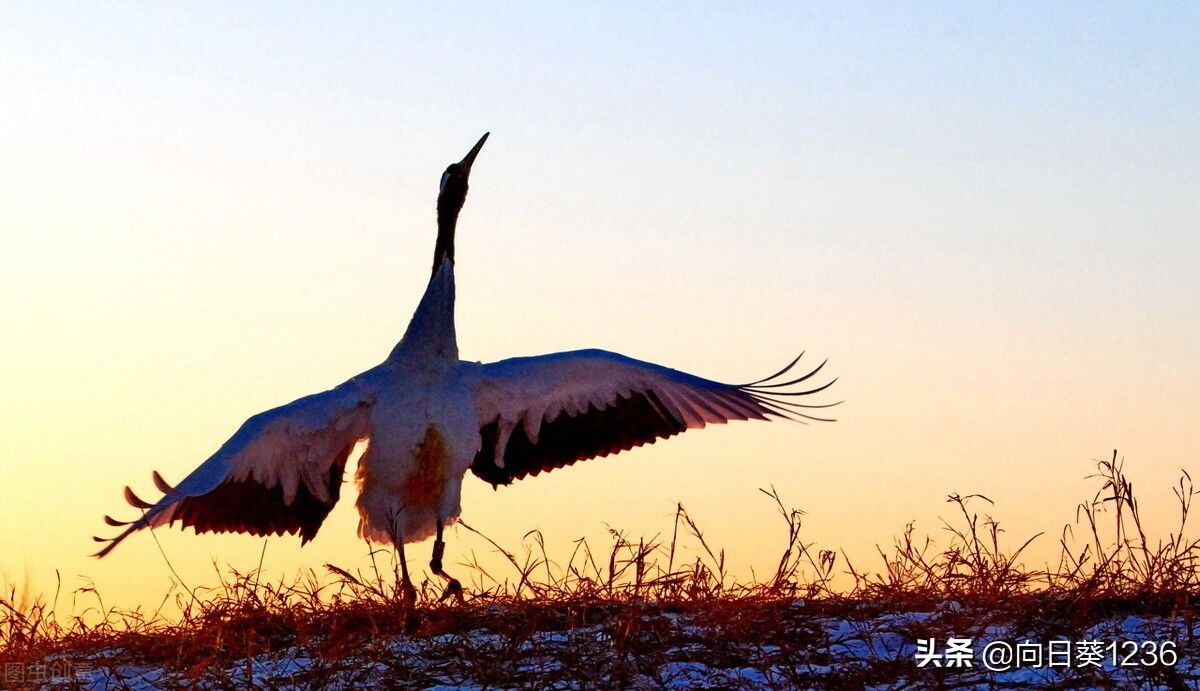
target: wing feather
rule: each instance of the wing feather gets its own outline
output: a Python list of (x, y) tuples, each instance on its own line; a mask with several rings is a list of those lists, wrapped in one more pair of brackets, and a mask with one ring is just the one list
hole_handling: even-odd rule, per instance
[(737, 420), (784, 418), (815, 418), (783, 405), (790, 402), (775, 396), (801, 396), (823, 391), (828, 385), (808, 391), (787, 391), (786, 386), (807, 380), (823, 366), (791, 382), (778, 381), (794, 369), (800, 358), (770, 377), (748, 385), (725, 384), (606, 351), (584, 350), (474, 365), (466, 372), (481, 425), (481, 448), (472, 465), (473, 473), (496, 486), (595, 457), (601, 457), (670, 437), (687, 430)]
[(144, 511), (139, 519), (126, 523), (105, 516), (108, 525), (127, 527), (113, 539), (96, 538), (107, 545), (95, 556), (104, 557), (129, 535), (144, 528), (180, 523), (182, 527), (191, 527), (197, 532), (241, 532), (255, 535), (300, 534), (304, 543), (312, 539), (339, 497), (345, 466), (356, 442), (369, 436), (370, 409), (375, 397), (352, 380), (334, 389), (302, 398), (291, 403), (250, 417), (219, 450), (173, 488), (155, 470), (151, 478), (163, 496), (155, 503), (145, 502), (126, 486), (126, 500), (133, 506)]

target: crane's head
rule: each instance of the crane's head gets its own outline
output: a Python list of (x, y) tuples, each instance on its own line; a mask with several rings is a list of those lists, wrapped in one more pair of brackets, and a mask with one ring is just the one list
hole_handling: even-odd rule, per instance
[(442, 175), (439, 192), (438, 201), (439, 218), (446, 212), (456, 215), (464, 204), (468, 186), (468, 179), (473, 162), (490, 134), (486, 132), (461, 161), (451, 164)]
[(453, 262), (454, 256), (454, 236), (458, 215), (465, 201), (468, 188), (468, 179), (472, 164), (490, 134), (486, 132), (461, 161), (451, 164), (442, 175), (437, 204), (438, 236), (434, 255), (433, 272), (435, 276), (443, 260), (447, 259)]

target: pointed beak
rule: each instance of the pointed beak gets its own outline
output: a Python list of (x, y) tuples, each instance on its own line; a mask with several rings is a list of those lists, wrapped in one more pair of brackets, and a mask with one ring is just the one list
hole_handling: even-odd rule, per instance
[(461, 161), (459, 164), (469, 170), (474, 160), (482, 148), (490, 133), (490, 132), (484, 134), (481, 138)]

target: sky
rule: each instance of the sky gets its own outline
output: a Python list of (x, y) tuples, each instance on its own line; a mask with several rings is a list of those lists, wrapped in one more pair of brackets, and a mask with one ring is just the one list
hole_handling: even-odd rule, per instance
[[(1028, 558), (1053, 560), (1059, 530), (1095, 491), (1094, 463), (1119, 448), (1152, 526), (1165, 533), (1174, 517), (1170, 491), (1181, 469), (1199, 470), (1200, 425), (1200, 12), (1195, 4), (806, 4), (610, 6), (471, 4), (460, 6), (196, 3), (105, 6), (9, 3), (0, 14), (0, 300), (6, 337), (0, 340), (0, 580), (46, 592), (94, 582), (108, 605), (153, 607), (173, 578), (159, 546), (190, 586), (215, 582), (214, 565), (287, 574), (331, 562), (353, 569), (367, 564), (348, 490), (314, 542), (258, 538), (165, 531), (133, 537), (102, 562), (89, 558), (105, 512), (130, 518), (121, 487), (152, 496), (151, 469), (176, 482), (213, 452), (250, 414), (335, 385), (383, 360), (401, 334), (428, 278), (438, 178), (486, 131), (493, 133), (475, 166), (457, 238), (458, 336), (463, 358), (482, 361), (586, 347), (605, 348), (727, 382), (769, 375), (802, 350), (838, 376), (836, 424), (745, 423), (700, 431), (496, 490), (468, 476), (463, 519), (512, 550), (536, 527), (561, 560), (579, 536), (606, 545), (608, 525), (645, 537), (669, 531), (676, 502), (683, 502), (740, 575), (773, 569), (786, 530), (757, 488), (771, 486), (804, 512), (805, 541), (838, 549), (867, 569), (908, 522), (943, 542), (948, 493), (986, 494), (1013, 547), (1042, 530)], [(495, 557), (464, 529), (450, 531), (446, 565)]]

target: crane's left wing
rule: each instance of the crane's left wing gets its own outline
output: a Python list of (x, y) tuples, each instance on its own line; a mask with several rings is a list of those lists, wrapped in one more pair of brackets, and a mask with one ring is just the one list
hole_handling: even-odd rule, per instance
[(374, 401), (373, 393), (360, 389), (354, 380), (328, 391), (312, 395), (250, 417), (224, 445), (176, 486), (169, 486), (156, 471), (152, 479), (164, 496), (154, 504), (142, 500), (128, 487), (124, 488), (127, 502), (144, 512), (140, 519), (123, 523), (105, 515), (105, 521), (113, 527), (126, 527), (116, 538), (93, 538), (107, 545), (94, 556), (103, 557), (125, 538), (142, 528), (166, 525), (178, 522), (199, 532), (241, 532), (259, 535), (300, 533), (303, 543), (312, 539), (339, 496), (346, 461), (357, 441), (369, 435), (370, 407)]
[(599, 456), (606, 456), (712, 423), (776, 417), (831, 421), (802, 411), (836, 405), (800, 403), (793, 398), (819, 393), (832, 385), (833, 381), (808, 389), (795, 388), (818, 374), (825, 362), (800, 377), (784, 382), (784, 377), (800, 361), (799, 357), (773, 376), (747, 385), (725, 384), (603, 350), (583, 350), (533, 357), (515, 358), (487, 364), (464, 365), (481, 426), (481, 447), (472, 464), (472, 473), (495, 486)]

